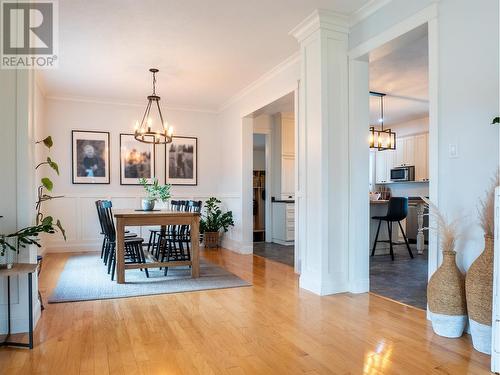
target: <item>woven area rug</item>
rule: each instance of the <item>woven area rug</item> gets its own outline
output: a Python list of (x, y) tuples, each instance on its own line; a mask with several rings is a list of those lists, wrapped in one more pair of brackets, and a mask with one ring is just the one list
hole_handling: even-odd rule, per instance
[(138, 270), (126, 270), (126, 284), (118, 284), (110, 278), (102, 261), (97, 253), (71, 256), (67, 261), (64, 269), (52, 294), (47, 302), (54, 303), (108, 299), (196, 291), (250, 286), (250, 284), (231, 273), (211, 263), (201, 260), (200, 267), (200, 277), (196, 279), (190, 278), (190, 269), (186, 267), (169, 268), (167, 277), (158, 269), (149, 269), (150, 277), (146, 278), (145, 273)]

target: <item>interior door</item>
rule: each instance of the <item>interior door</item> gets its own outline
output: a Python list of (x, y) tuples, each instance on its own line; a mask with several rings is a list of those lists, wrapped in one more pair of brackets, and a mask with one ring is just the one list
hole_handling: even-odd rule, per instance
[(491, 370), (494, 372), (500, 372), (500, 245), (499, 241), (500, 237), (500, 189), (498, 186), (495, 193), (495, 232), (494, 251), (493, 294), (493, 305), (492, 328)]

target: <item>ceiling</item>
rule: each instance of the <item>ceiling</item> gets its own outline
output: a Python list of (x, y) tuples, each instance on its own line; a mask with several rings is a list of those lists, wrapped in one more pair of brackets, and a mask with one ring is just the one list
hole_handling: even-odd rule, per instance
[[(416, 29), (370, 53), (369, 60), (370, 90), (387, 94), (384, 98), (384, 123), (388, 125), (400, 123), (428, 116), (429, 99), (428, 94), (428, 50), (427, 27), (425, 26)], [(380, 99), (376, 97), (370, 97), (370, 124), (376, 124), (380, 116)]]
[(332, 10), (348, 15), (363, 6), (369, 0), (219, 0), (215, 1), (197, 0), (105, 0), (73, 0), (59, 2), (59, 69), (42, 71), (40, 82), (48, 96), (78, 97), (137, 102), (145, 99), (151, 89), (150, 66), (159, 68), (157, 89), (164, 106), (217, 110), (231, 97), (297, 51), (297, 41), (287, 33), (317, 8)]

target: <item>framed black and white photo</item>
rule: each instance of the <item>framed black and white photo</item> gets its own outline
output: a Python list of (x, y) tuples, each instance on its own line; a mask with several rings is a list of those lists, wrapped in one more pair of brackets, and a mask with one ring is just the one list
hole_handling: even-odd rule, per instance
[(166, 169), (165, 173), (166, 179), (166, 183), (174, 185), (197, 185), (197, 138), (193, 137), (174, 136), (171, 143), (166, 145), (166, 161), (165, 165)]
[(110, 153), (109, 149), (110, 137), (109, 132), (91, 131), (80, 131), (72, 130), (72, 180), (73, 184), (110, 184)]
[(135, 139), (133, 134), (120, 134), (120, 185), (139, 185), (139, 178), (146, 178), (151, 183), (152, 178), (155, 177), (155, 149), (154, 144), (140, 142)]

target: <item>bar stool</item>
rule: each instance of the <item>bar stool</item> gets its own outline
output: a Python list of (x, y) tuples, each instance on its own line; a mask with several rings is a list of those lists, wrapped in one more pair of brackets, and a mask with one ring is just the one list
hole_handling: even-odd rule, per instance
[[(392, 223), (397, 222), (400, 228), (404, 238), (407, 249), (411, 258), (414, 258), (413, 254), (410, 247), (405, 233), (401, 224), (401, 221), (407, 217), (408, 213), (408, 198), (404, 197), (392, 197), (389, 201), (387, 214), (384, 216), (373, 216), (372, 219), (379, 220), (379, 222), (372, 250), (371, 256), (374, 256), (376, 248), (378, 242), (388, 242), (390, 245), (390, 254), (393, 261), (394, 259), (393, 245), (398, 245), (392, 241)], [(387, 223), (388, 232), (389, 236), (389, 240), (378, 240), (379, 233), (382, 221), (388, 222)]]

